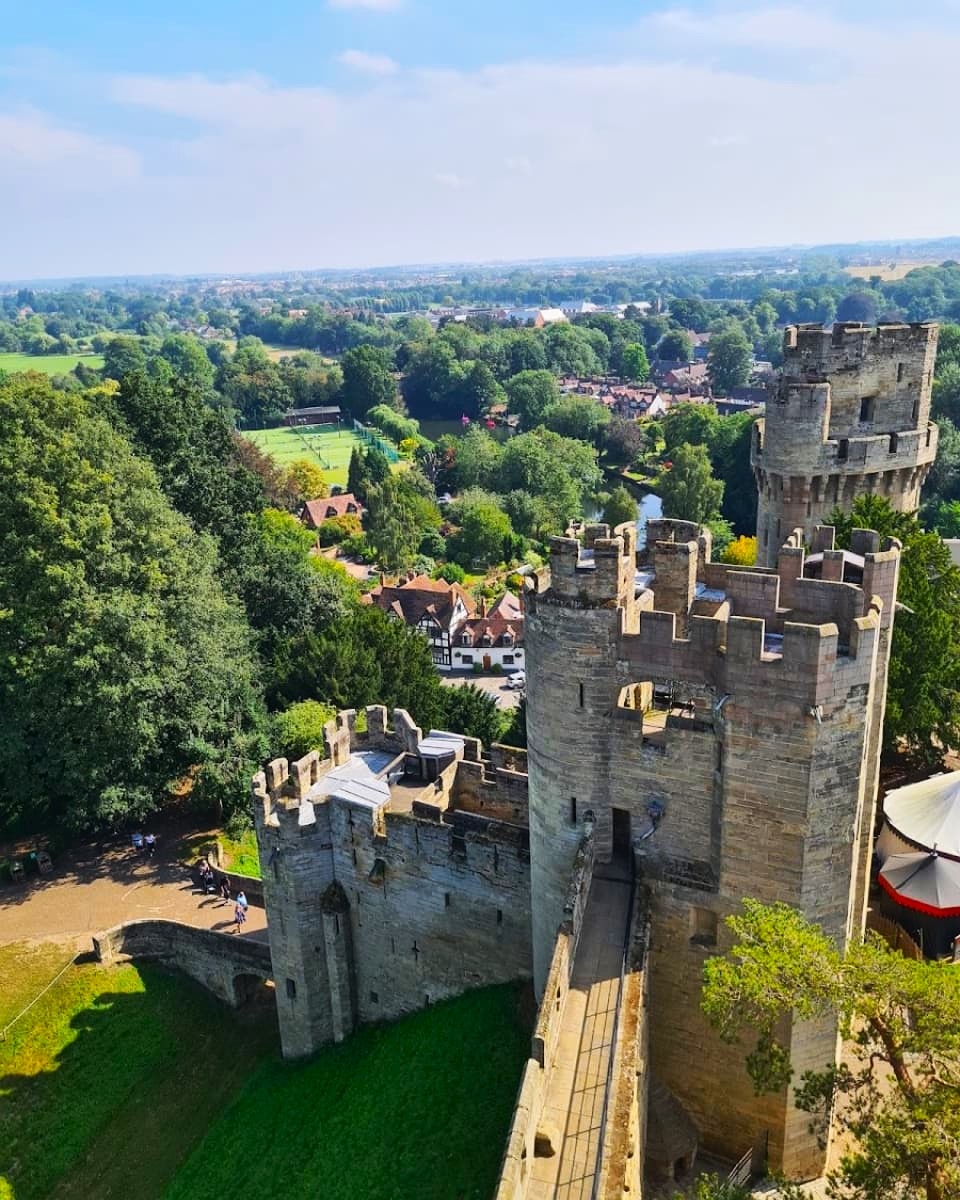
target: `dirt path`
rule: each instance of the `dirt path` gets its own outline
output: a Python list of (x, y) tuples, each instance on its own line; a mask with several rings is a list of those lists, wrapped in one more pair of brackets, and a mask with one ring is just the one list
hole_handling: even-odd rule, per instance
[[(218, 897), (200, 896), (190, 871), (177, 861), (175, 843), (165, 850), (162, 842), (155, 859), (146, 862), (127, 847), (86, 846), (64, 853), (56, 858), (53, 874), (44, 879), (32, 875), (26, 883), (0, 885), (0, 944), (33, 941), (80, 943), (99, 931), (128, 920), (159, 918), (173, 920), (208, 929), (225, 930), (232, 925), (233, 906), (222, 903)], [(264, 910), (250, 906), (243, 934), (265, 940), (266, 920)]]

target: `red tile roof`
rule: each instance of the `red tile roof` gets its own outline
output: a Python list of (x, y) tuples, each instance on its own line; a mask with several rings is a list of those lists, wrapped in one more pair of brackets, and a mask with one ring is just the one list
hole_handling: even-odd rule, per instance
[(346, 515), (354, 515), (361, 516), (364, 510), (362, 503), (352, 493), (347, 493), (325, 498), (307, 501), (304, 506), (303, 517), (304, 523), (311, 527), (316, 528), (325, 520)]

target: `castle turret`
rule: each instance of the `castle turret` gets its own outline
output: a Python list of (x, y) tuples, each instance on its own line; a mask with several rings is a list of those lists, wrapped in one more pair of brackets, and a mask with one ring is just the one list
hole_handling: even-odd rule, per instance
[[(535, 979), (542, 990), (547, 956), (563, 912), (564, 895), (588, 809), (594, 821), (598, 861), (621, 858), (639, 873), (650, 896), (649, 1039), (651, 1070), (685, 1105), (708, 1149), (732, 1158), (768, 1135), (771, 1163), (788, 1174), (811, 1179), (824, 1168), (824, 1152), (789, 1092), (757, 1097), (743, 1065), (744, 1046), (726, 1046), (710, 1028), (700, 1008), (704, 959), (732, 945), (724, 920), (748, 898), (790, 904), (816, 923), (841, 947), (862, 935), (890, 630), (895, 601), (900, 545), (857, 530), (848, 555), (835, 552), (831, 528), (810, 531), (815, 556), (806, 561), (804, 529), (791, 530), (773, 568), (740, 568), (711, 562), (709, 538), (684, 522), (658, 521), (649, 526), (647, 547), (639, 558), (624, 535), (553, 540), (550, 567), (528, 594), (527, 630), (529, 811)], [(798, 1074), (836, 1062), (836, 1021), (792, 1022), (785, 1033)]]
[(835, 506), (847, 511), (861, 494), (883, 495), (899, 512), (919, 509), (921, 487), (936, 454), (937, 428), (930, 420), (931, 389), (938, 334), (937, 324), (889, 324), (872, 327), (856, 323), (838, 323), (828, 330), (819, 325), (788, 326), (784, 334), (784, 359), (780, 378), (768, 397), (765, 416), (756, 422), (750, 457), (758, 484), (758, 562), (774, 566), (780, 545), (794, 527), (802, 528), (808, 543), (815, 525), (824, 523)]
[(530, 840), (534, 974), (538, 995), (542, 990), (570, 882), (570, 869), (591, 813), (598, 821), (596, 836), (604, 857), (610, 857), (612, 832), (609, 793), (615, 732), (610, 720), (609, 682), (615, 673), (621, 620), (634, 614), (636, 527), (631, 524), (618, 527), (613, 538), (605, 525), (587, 527), (583, 546), (574, 538), (551, 538), (549, 589), (545, 578), (536, 579), (539, 590), (528, 592), (525, 637), (528, 664), (527, 709)]

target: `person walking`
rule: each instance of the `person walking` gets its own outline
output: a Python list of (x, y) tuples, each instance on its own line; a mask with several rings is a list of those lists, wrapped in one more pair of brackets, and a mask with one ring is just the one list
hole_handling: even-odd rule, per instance
[(155, 837), (152, 833), (148, 833), (144, 840), (144, 846), (147, 857), (152, 858), (154, 854), (156, 846), (156, 841)]
[(237, 903), (235, 907), (234, 924), (234, 932), (239, 934), (243, 925), (247, 920), (245, 908), (241, 904)]
[(237, 894), (236, 903), (243, 909), (245, 914), (249, 906), (247, 898), (242, 888)]
[(220, 882), (219, 890), (222, 900), (222, 904), (229, 904), (231, 896), (229, 878), (225, 875), (223, 875)]

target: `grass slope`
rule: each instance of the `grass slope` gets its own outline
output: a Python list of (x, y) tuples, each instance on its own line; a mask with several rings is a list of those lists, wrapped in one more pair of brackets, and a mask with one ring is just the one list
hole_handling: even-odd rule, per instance
[[(269, 1020), (244, 1024), (196, 986), (147, 965), (106, 969), (90, 964), (73, 967), (10, 1032), (0, 1047), (0, 1200), (39, 1200), (46, 1197), (159, 1197), (175, 1170), (263, 1057), (272, 1051), (274, 1037)], [(12, 996), (9, 980), (29, 974), (35, 994), (59, 969), (40, 971), (24, 947), (1, 947), (0, 952), (0, 991), (8, 1004)], [(61, 966), (65, 955), (61, 947), (55, 956)]]
[[(279, 1061), (272, 1001), (233, 1014), (189, 981), (146, 964), (107, 968), (86, 964), (70, 968), (0, 1043), (0, 1200), (160, 1200), (206, 1200), (252, 1186), (255, 1194), (347, 1200), (462, 1200), (491, 1194), (527, 1045), (514, 987), (489, 988), (434, 1007), (394, 1025), (370, 1028), (302, 1064)], [(1, 946), (0, 951), (0, 1026), (10, 1020), (64, 965), (69, 953), (61, 947)]]
[(262, 1065), (233, 1105), (217, 1121), (166, 1192), (166, 1200), (222, 1200), (223, 1195), (280, 1196), (292, 1200), (486, 1200), (493, 1192), (529, 1037), (519, 1018), (518, 988), (505, 986), (483, 989), (432, 1007), (393, 1025), (370, 1027), (301, 1065), (274, 1061)]
[(78, 363), (82, 362), (90, 368), (98, 370), (103, 367), (103, 356), (94, 354), (44, 355), (30, 355), (18, 353), (0, 353), (0, 372), (13, 373), (31, 371), (36, 371), (50, 375), (58, 375), (70, 373)]

